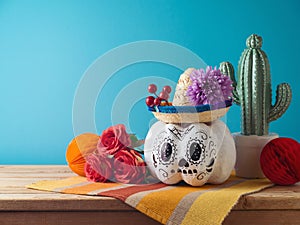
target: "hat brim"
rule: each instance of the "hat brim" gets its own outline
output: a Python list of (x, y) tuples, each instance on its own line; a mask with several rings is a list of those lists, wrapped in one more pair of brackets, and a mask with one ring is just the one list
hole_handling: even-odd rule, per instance
[(211, 122), (225, 115), (229, 109), (231, 107), (225, 107), (227, 108), (223, 108), (199, 113), (169, 113), (153, 112), (154, 115), (157, 119), (166, 123), (182, 124), (183, 123), (194, 123), (207, 122)]
[(186, 106), (160, 106), (155, 108), (149, 108), (157, 119), (163, 122), (168, 123), (180, 124), (185, 123), (194, 123), (207, 122), (211, 122), (225, 115), (229, 109), (232, 104), (231, 100), (230, 100), (213, 105)]

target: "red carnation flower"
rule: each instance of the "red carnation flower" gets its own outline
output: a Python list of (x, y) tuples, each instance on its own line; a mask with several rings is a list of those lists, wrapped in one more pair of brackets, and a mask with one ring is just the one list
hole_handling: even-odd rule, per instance
[(113, 165), (115, 170), (115, 174), (116, 181), (123, 183), (137, 183), (135, 184), (141, 183), (145, 180), (146, 170), (146, 165), (142, 158), (140, 154), (133, 150), (121, 149), (123, 150), (118, 151), (114, 156), (114, 160)]
[(126, 131), (126, 129), (124, 125), (123, 124), (119, 124), (119, 125), (112, 126), (105, 130), (100, 137), (100, 139), (97, 146), (97, 149), (100, 154), (106, 154), (113, 155), (120, 150), (131, 145), (131, 141), (130, 136)]
[(91, 153), (93, 154), (88, 155), (86, 159), (85, 168), (85, 174), (87, 178), (89, 181), (98, 182), (105, 182), (111, 178), (113, 174), (112, 169), (111, 163), (111, 159), (110, 159), (104, 155), (102, 155)]

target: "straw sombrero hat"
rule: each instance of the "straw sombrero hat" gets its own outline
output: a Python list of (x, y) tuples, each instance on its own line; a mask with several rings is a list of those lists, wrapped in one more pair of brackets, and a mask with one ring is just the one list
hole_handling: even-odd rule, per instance
[(230, 99), (218, 102), (214, 104), (208, 104), (192, 105), (189, 98), (187, 94), (188, 87), (192, 84), (192, 79), (191, 81), (190, 74), (196, 69), (192, 68), (188, 68), (180, 77), (177, 84), (172, 104), (160, 105), (158, 106), (148, 107), (149, 111), (151, 111), (157, 119), (163, 122), (168, 123), (180, 124), (185, 123), (189, 123), (210, 122), (215, 120), (225, 115), (229, 109), (232, 104), (232, 100)]

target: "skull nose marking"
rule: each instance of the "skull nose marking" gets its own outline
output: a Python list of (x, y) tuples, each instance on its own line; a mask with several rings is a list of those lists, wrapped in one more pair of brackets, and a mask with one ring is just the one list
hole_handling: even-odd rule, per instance
[(180, 167), (189, 167), (189, 163), (184, 159), (181, 159), (178, 164)]

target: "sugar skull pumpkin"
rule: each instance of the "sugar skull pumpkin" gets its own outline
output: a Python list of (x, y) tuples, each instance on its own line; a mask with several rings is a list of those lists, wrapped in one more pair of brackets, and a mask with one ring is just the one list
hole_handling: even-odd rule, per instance
[(219, 184), (227, 180), (235, 164), (236, 154), (234, 141), (225, 123), (219, 120), (208, 123), (194, 123), (178, 125), (176, 124), (169, 124), (159, 121), (152, 125), (147, 135), (144, 147), (145, 155), (145, 159), (152, 173), (161, 181), (167, 184), (176, 184), (182, 180), (193, 186), (201, 186), (206, 183)]

